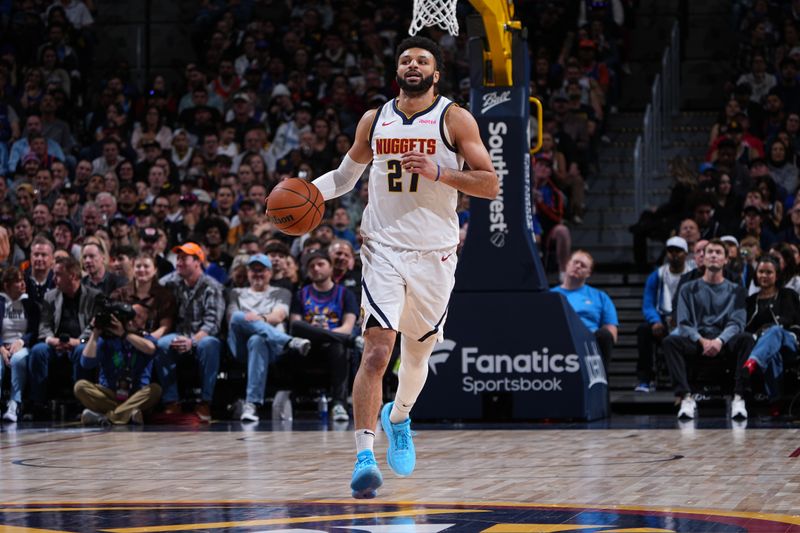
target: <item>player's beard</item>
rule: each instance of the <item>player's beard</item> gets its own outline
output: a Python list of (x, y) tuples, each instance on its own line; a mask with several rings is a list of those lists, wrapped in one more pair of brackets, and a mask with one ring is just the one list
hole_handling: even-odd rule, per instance
[(408, 82), (402, 77), (398, 75), (395, 77), (397, 82), (402, 91), (411, 96), (418, 96), (426, 93), (430, 89), (433, 84), (434, 75), (432, 74), (427, 77), (423, 76), (419, 82), (415, 84), (412, 84)]

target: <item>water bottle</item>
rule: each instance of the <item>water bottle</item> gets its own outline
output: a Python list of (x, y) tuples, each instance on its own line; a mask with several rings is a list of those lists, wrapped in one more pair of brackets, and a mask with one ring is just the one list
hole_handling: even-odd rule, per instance
[(325, 394), (326, 393), (322, 393), (318, 400), (318, 413), (322, 422), (327, 424), (328, 420), (328, 400)]

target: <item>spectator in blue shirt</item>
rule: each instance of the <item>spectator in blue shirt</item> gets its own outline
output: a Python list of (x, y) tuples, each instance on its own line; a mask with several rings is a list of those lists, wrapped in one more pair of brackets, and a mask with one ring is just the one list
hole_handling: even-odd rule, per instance
[(618, 327), (618, 321), (616, 309), (610, 297), (603, 291), (586, 284), (587, 279), (591, 276), (593, 267), (593, 258), (589, 253), (583, 250), (576, 250), (570, 257), (567, 265), (564, 279), (561, 285), (550, 290), (564, 295), (584, 324), (595, 335), (606, 369), (610, 360), (614, 343), (617, 341)]

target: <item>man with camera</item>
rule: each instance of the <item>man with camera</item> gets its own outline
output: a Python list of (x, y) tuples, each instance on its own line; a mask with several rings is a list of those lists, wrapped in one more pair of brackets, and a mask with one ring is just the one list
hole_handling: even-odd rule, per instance
[(39, 336), (43, 341), (35, 345), (31, 351), (29, 367), (30, 375), (30, 394), (32, 402), (36, 405), (42, 405), (46, 400), (46, 389), (50, 363), (62, 357), (67, 357), (72, 366), (72, 382), (76, 381), (85, 372), (80, 367), (80, 356), (90, 332), (90, 323), (95, 314), (95, 304), (99, 291), (81, 284), (81, 268), (77, 260), (70, 256), (57, 258), (54, 270), (54, 278), (55, 288), (46, 293), (42, 303)]
[(165, 335), (158, 340), (159, 353), (156, 363), (160, 382), (163, 387), (163, 401), (167, 404), (165, 414), (179, 414), (181, 410), (176, 378), (177, 359), (191, 353), (197, 358), (202, 387), (201, 400), (194, 412), (204, 422), (209, 422), (211, 418), (209, 405), (213, 397), (219, 365), (222, 345), (218, 337), (224, 316), (225, 304), (222, 285), (204, 273), (205, 253), (197, 243), (188, 242), (171, 249), (177, 256), (176, 271), (159, 280), (162, 285), (173, 291), (180, 312), (174, 329), (176, 333)]
[(103, 300), (98, 303), (98, 311), (93, 321), (93, 327), (80, 359), (81, 365), (89, 370), (99, 367), (99, 384), (81, 379), (74, 384), (74, 395), (85, 407), (80, 420), (85, 425), (122, 425), (132, 422), (136, 424), (143, 424), (143, 412), (153, 407), (160, 400), (161, 390), (159, 385), (150, 382), (156, 347), (155, 339), (144, 331), (147, 318), (147, 309), (142, 305)]

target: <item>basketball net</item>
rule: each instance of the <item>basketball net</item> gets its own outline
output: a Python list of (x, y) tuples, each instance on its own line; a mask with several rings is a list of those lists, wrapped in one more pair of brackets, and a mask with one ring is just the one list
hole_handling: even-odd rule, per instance
[(413, 18), (408, 33), (413, 36), (423, 28), (431, 26), (438, 26), (453, 36), (457, 36), (459, 29), (456, 17), (456, 5), (458, 0), (414, 0), (413, 7)]

